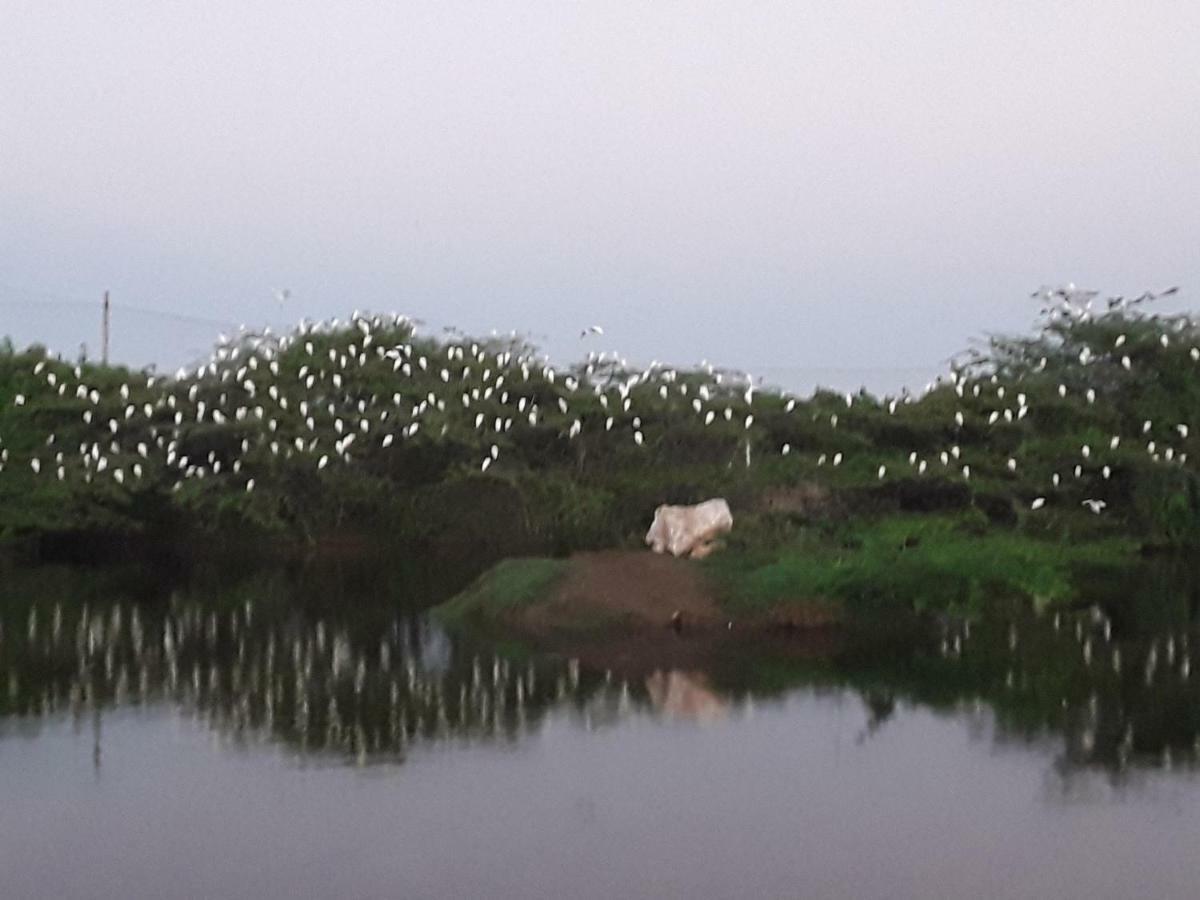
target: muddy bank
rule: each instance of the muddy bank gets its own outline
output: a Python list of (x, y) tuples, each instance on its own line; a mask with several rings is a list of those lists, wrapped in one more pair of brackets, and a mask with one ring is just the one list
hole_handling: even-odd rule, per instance
[(532, 558), (507, 560), (478, 578), (466, 591), (434, 610), (434, 615), (449, 625), (501, 632), (536, 649), (566, 653), (590, 665), (635, 674), (666, 668), (688, 669), (711, 665), (715, 656), (744, 651), (748, 643), (786, 643), (791, 653), (827, 655), (838, 647), (841, 618), (836, 605), (803, 599), (775, 604), (767, 614), (746, 615), (729, 610), (699, 563), (641, 551), (612, 550), (576, 554), (562, 561)]

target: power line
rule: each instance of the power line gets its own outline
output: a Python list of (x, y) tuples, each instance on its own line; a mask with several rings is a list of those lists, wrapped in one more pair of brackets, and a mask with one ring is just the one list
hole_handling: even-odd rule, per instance
[[(885, 375), (929, 373), (940, 371), (938, 366), (915, 363), (903, 365), (876, 365), (858, 366), (836, 365), (758, 365), (744, 368), (760, 375), (803, 375), (807, 373), (828, 376), (852, 376), (873, 373)], [(44, 298), (40, 301), (0, 299), (0, 307), (24, 307), (29, 308), (62, 307), (95, 311), (98, 300), (88, 300), (81, 297), (28, 288), (0, 281), (0, 291)], [(132, 304), (113, 302), (110, 307), (115, 311), (149, 316), (167, 320), (223, 329), (235, 330), (244, 327), (244, 323), (166, 311)]]
[[(62, 294), (53, 294), (43, 290), (33, 290), (0, 282), (0, 290), (44, 298), (40, 301), (28, 300), (8, 300), (0, 299), (0, 306), (47, 307), (69, 307), (75, 310), (95, 310), (97, 300), (85, 300)], [(213, 319), (203, 316), (192, 316), (186, 313), (170, 312), (149, 307), (114, 302), (113, 309), (122, 312), (129, 312), (166, 319), (171, 319), (175, 322), (189, 322), (199, 325), (215, 325), (219, 328), (238, 328), (239, 324), (230, 319)]]

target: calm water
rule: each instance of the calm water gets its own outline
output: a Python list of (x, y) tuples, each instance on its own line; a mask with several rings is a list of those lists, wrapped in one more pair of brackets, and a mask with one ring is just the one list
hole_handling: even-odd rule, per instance
[(561, 660), (524, 657), (453, 639), (430, 624), (421, 611), (471, 576), (470, 567), (391, 561), (338, 566), (192, 570), (38, 568), (0, 570), (0, 889), (1, 897), (780, 897), (1196, 897), (1200, 891), (1200, 687), (1190, 665), (1199, 595), (1193, 573), (1159, 565), (1127, 579), (1096, 578), (1089, 606), (1055, 615), (1020, 610), (974, 623), (953, 619), (884, 636), (867, 634), (815, 647), (785, 640), (725, 651), (697, 670), (628, 679)]

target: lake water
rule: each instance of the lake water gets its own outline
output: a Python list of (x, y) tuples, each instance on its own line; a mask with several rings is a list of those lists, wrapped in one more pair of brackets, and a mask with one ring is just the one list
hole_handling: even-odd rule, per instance
[(187, 568), (8, 568), (0, 574), (0, 898), (395, 897), (1195, 897), (1200, 895), (1200, 690), (1190, 665), (1199, 596), (1192, 573), (1158, 565), (1126, 580), (1097, 579), (1089, 606), (1057, 614), (1018, 610), (975, 622), (949, 619), (922, 627), (809, 644), (783, 639), (723, 651), (695, 672), (665, 671), (633, 678), (453, 638), (429, 623), (422, 611), (472, 576), (471, 565), (375, 561), (350, 565)]

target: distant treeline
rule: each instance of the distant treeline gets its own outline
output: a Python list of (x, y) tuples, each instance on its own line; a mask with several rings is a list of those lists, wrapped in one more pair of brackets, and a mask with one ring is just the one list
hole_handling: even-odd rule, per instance
[(221, 340), (207, 364), (171, 377), (55, 358), (40, 347), (0, 346), (0, 540), (34, 542), (98, 535), (160, 540), (273, 538), (304, 545), (359, 538), (478, 543), (496, 552), (605, 546), (637, 541), (658, 504), (727, 496), (741, 524), (769, 536), (818, 520), (889, 512), (975, 508), (986, 527), (1017, 528), (1046, 537), (1128, 534), (1153, 547), (1200, 543), (1200, 485), (1193, 448), (1200, 411), (1200, 330), (1190, 316), (1154, 316), (1144, 298), (1102, 300), (1077, 291), (1050, 291), (1038, 328), (1030, 336), (993, 338), (961, 358), (937, 383), (892, 397), (824, 392), (803, 399), (751, 383), (741, 373), (705, 368), (633, 367), (615, 355), (595, 354), (558, 371), (522, 339), (423, 335), (405, 317), (356, 315), (345, 321), (301, 325), (290, 334), (246, 333)]

